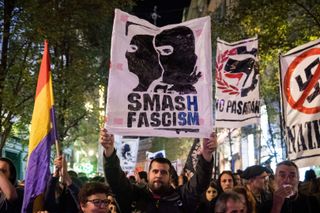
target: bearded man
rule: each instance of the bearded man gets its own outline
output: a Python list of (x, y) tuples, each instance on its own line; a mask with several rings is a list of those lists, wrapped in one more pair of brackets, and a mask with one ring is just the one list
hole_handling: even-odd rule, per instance
[(197, 166), (196, 172), (189, 182), (178, 188), (174, 188), (171, 186), (173, 170), (171, 163), (167, 158), (155, 158), (150, 162), (148, 174), (148, 186), (143, 188), (129, 182), (121, 168), (119, 159), (116, 154), (114, 146), (114, 139), (113, 135), (109, 134), (105, 128), (100, 131), (100, 143), (104, 148), (104, 168), (106, 180), (109, 184), (112, 191), (115, 195), (122, 212), (171, 213), (191, 213), (195, 212), (201, 195), (209, 185), (212, 174), (213, 164), (212, 153), (217, 149), (217, 139), (215, 133), (212, 133), (209, 139), (203, 139), (203, 145)]

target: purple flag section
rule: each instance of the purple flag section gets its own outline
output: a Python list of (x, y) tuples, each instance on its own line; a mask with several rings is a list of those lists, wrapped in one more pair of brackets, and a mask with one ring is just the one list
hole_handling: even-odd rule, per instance
[(56, 125), (55, 112), (55, 107), (52, 107), (50, 110), (50, 116), (52, 125), (52, 129), (53, 133), (52, 132), (53, 136), (53, 141), (58, 141), (58, 134)]
[(24, 199), (22, 209), (22, 213), (31, 212), (33, 207), (32, 202), (36, 197), (44, 192), (46, 188), (46, 185), (50, 175), (50, 168), (47, 162), (50, 162), (50, 158), (51, 146), (54, 140), (53, 139), (54, 134), (52, 128), (48, 135), (42, 140), (29, 157), (28, 166), (26, 174), (24, 194)]
[(50, 61), (48, 43), (49, 42), (45, 41), (43, 57), (42, 58), (39, 74), (37, 85), (34, 107), (31, 123), (31, 127), (28, 150), (28, 164), (26, 172), (24, 196), (22, 209), (22, 213), (43, 210), (43, 204), (40, 199), (36, 200), (37, 197), (44, 194), (50, 173), (50, 158), (51, 146), (56, 138), (56, 133), (53, 104), (54, 105), (52, 82), (50, 67)]

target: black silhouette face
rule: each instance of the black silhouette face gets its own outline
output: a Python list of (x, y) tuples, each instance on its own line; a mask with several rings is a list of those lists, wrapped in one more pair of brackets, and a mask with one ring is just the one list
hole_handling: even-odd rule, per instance
[(135, 35), (131, 40), (129, 48), (126, 53), (126, 59), (127, 57), (129, 71), (137, 75), (138, 79), (139, 79), (139, 83), (137, 87), (132, 90), (134, 91), (147, 91), (147, 90), (152, 82), (160, 77), (162, 73), (161, 67), (158, 61), (158, 55), (156, 51), (153, 46), (153, 36), (149, 35)]
[(187, 27), (181, 26), (177, 27), (163, 31), (155, 37), (155, 44), (156, 48), (160, 55), (160, 62), (163, 68), (163, 82), (169, 84), (181, 85), (185, 85), (190, 84), (189, 80), (188, 80), (195, 68), (197, 57), (195, 54), (195, 39), (192, 30)]
[(129, 144), (124, 144), (124, 146), (122, 148), (121, 153), (123, 158), (126, 159), (127, 159), (127, 156), (130, 155), (131, 155), (131, 149)]
[[(247, 96), (250, 91), (255, 89), (257, 85), (258, 81), (258, 76), (259, 72), (258, 71), (257, 62), (252, 58), (247, 58), (243, 60), (237, 60), (230, 58), (229, 58), (225, 66), (225, 77), (230, 78), (237, 78), (238, 80), (238, 84), (244, 75), (245, 77), (243, 78), (245, 78), (242, 84), (241, 94), (241, 98)], [(249, 81), (249, 76), (252, 76), (251, 80), (251, 84), (248, 87), (244, 88), (246, 86), (248, 79)], [(250, 74), (253, 72), (253, 75)]]

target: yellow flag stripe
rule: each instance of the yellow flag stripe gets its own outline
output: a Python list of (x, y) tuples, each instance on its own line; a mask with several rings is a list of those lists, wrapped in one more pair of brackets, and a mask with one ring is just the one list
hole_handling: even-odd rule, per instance
[(50, 77), (50, 81), (45, 85), (36, 98), (34, 106), (34, 112), (32, 116), (31, 127), (29, 146), (29, 152), (28, 150), (29, 157), (32, 152), (38, 145), (48, 134), (50, 130), (52, 127), (50, 115), (50, 110), (53, 105), (53, 100), (51, 88), (51, 79)]

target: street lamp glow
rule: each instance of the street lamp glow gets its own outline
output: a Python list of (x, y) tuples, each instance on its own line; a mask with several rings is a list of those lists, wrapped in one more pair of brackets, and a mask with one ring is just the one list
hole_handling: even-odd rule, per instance
[(90, 150), (89, 149), (88, 154), (90, 157), (94, 155), (94, 150)]

